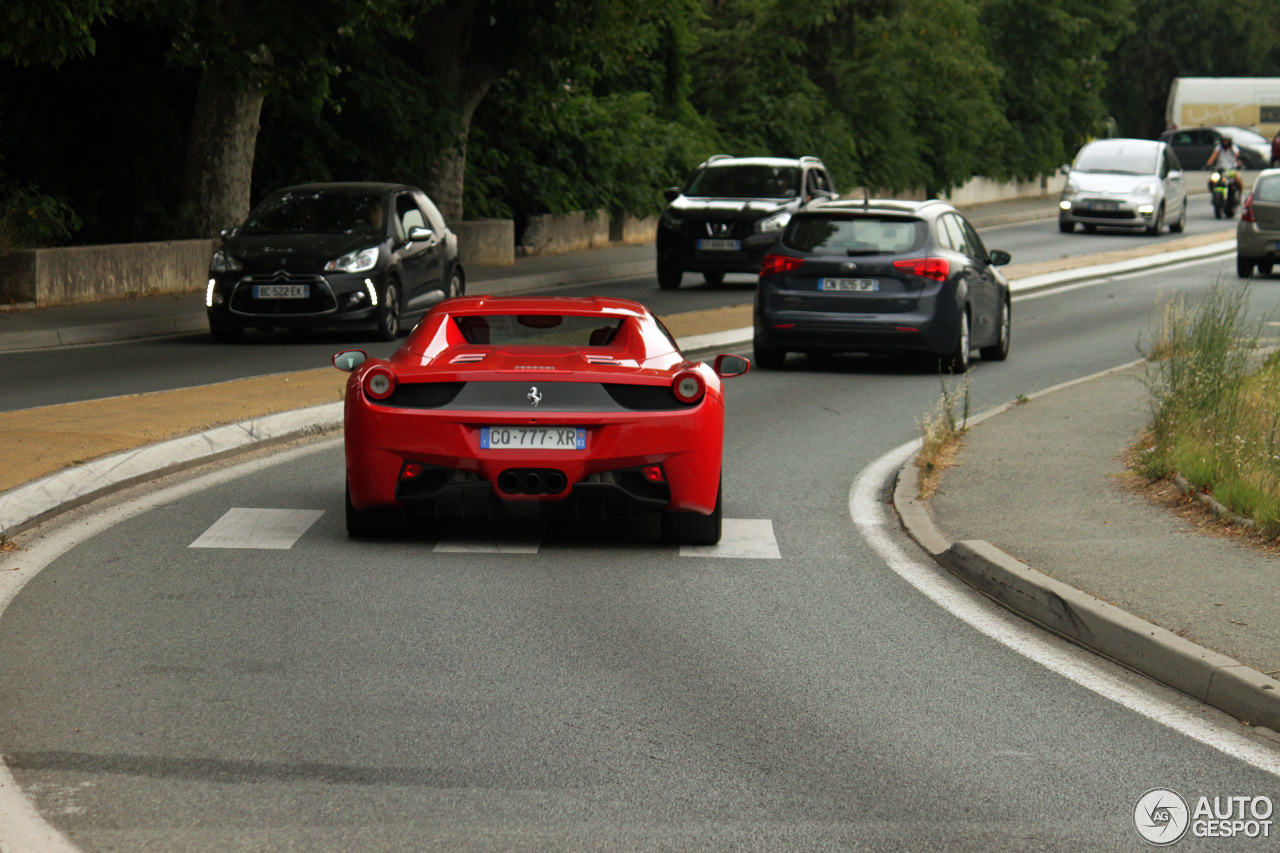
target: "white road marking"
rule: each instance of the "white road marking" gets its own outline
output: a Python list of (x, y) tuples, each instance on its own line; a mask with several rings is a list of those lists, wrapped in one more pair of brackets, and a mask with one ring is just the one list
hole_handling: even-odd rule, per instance
[(781, 559), (771, 519), (724, 519), (722, 523), (722, 538), (718, 544), (710, 546), (682, 545), (679, 552), (681, 557), (701, 557), (755, 559)]
[(441, 539), (433, 549), (433, 553), (481, 553), (504, 554), (537, 554), (541, 544), (540, 540), (501, 540), (479, 539)]
[(323, 514), (323, 510), (301, 510), (246, 508), (232, 508), (188, 547), (194, 548), (263, 549), (288, 550)]
[(885, 454), (862, 470), (849, 492), (849, 513), (860, 534), (897, 574), (952, 615), (1014, 651), (1085, 688), (1199, 742), (1275, 776), (1280, 776), (1280, 755), (1240, 735), (1203, 720), (1098, 668), (1087, 652), (1056, 647), (1042, 631), (1016, 615), (1006, 612), (935, 564), (906, 554), (887, 531), (889, 519), (882, 497), (888, 479), (916, 450), (920, 442), (913, 441)]

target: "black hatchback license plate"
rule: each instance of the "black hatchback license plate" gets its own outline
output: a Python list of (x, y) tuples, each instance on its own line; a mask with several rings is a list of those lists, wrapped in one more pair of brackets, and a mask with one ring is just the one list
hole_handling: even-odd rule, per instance
[(819, 290), (824, 291), (865, 292), (877, 292), (879, 288), (879, 281), (875, 279), (857, 278), (820, 278), (819, 283)]

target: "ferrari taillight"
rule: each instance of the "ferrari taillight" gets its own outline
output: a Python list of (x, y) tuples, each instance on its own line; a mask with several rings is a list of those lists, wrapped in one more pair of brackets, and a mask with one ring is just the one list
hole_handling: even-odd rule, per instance
[(759, 275), (764, 276), (790, 272), (801, 266), (805, 261), (801, 258), (778, 254), (766, 254)]
[(918, 276), (933, 279), (940, 281), (945, 281), (949, 273), (949, 263), (945, 258), (933, 257), (911, 259), (895, 261), (893, 265), (897, 270)]
[(644, 466), (640, 471), (646, 480), (652, 483), (660, 484), (665, 482), (665, 474), (660, 464)]
[(363, 386), (367, 395), (377, 400), (383, 400), (389, 397), (395, 389), (396, 383), (395, 375), (389, 368), (382, 366), (371, 368), (363, 377)]
[(415, 462), (405, 462), (402, 467), (400, 478), (403, 480), (414, 480), (419, 478), (423, 472), (423, 464)]
[(695, 371), (689, 370), (677, 374), (673, 381), (672, 388), (675, 395), (682, 403), (691, 404), (701, 399), (705, 392), (705, 384), (701, 376)]

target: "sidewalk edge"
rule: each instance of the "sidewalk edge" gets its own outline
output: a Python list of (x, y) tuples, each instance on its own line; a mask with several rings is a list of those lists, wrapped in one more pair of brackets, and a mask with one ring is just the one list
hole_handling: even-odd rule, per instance
[[(952, 542), (935, 526), (927, 502), (915, 498), (916, 453), (912, 455), (897, 473), (891, 501), (907, 533), (942, 566), (995, 602), (1047, 630), (1255, 726), (1280, 729), (1280, 683), (1230, 657), (1205, 648), (1130, 613), (1039, 572), (983, 540)], [(1039, 392), (1035, 397), (1132, 366), (1127, 365)], [(1005, 412), (1015, 404), (1007, 404), (970, 421), (975, 423)]]

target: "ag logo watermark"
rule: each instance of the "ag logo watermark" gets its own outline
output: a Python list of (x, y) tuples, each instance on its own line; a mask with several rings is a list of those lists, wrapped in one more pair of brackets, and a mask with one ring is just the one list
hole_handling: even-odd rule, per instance
[(1134, 825), (1143, 839), (1157, 846), (1165, 846), (1174, 844), (1184, 836), (1189, 826), (1190, 818), (1186, 802), (1179, 794), (1171, 790), (1157, 788), (1146, 792), (1138, 801), (1134, 810)]
[(1200, 796), (1192, 809), (1180, 794), (1169, 789), (1156, 788), (1146, 792), (1135, 805), (1133, 816), (1135, 828), (1143, 839), (1156, 846), (1169, 846), (1181, 840), (1189, 831), (1195, 838), (1267, 838), (1271, 837), (1273, 806), (1271, 799), (1265, 796)]

